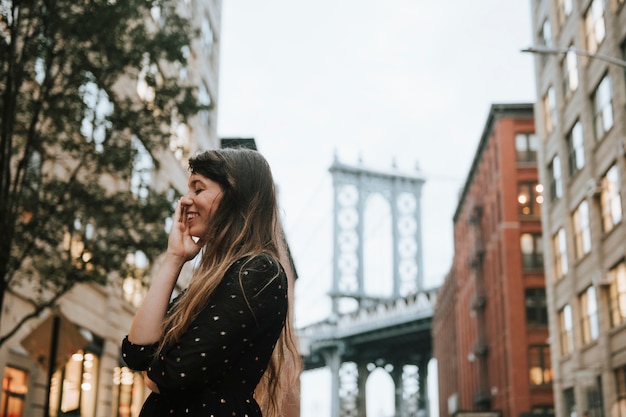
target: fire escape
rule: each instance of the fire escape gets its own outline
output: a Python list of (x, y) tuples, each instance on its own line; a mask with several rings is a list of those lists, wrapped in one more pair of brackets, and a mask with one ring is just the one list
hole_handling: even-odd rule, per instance
[(490, 394), (488, 380), (488, 366), (487, 362), (489, 350), (486, 332), (485, 309), (487, 301), (484, 283), (484, 269), (485, 245), (481, 226), (483, 211), (482, 205), (476, 203), (472, 207), (468, 221), (470, 226), (469, 231), (469, 236), (473, 245), (469, 257), (469, 263), (472, 277), (474, 281), (475, 293), (471, 305), (476, 322), (476, 328), (477, 332), (472, 351), (472, 355), (477, 366), (477, 388), (473, 395), (473, 402), (477, 410), (485, 411), (490, 409)]

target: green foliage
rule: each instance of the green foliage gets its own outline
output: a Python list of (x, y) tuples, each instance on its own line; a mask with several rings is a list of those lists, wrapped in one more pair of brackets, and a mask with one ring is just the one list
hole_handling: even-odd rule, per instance
[[(90, 282), (101, 284), (130, 267), (124, 263), (127, 255), (141, 249), (151, 260), (165, 249), (165, 220), (171, 213), (172, 204), (165, 196), (152, 191), (147, 198), (138, 199), (128, 190), (135, 154), (130, 139), (137, 136), (152, 153), (168, 146), (173, 118), (183, 121), (203, 108), (197, 102), (195, 89), (180, 84), (176, 68), (186, 65), (184, 49), (195, 35), (188, 21), (174, 13), (177, 1), (115, 0), (42, 0), (18, 1), (0, 0), (0, 236), (0, 310), (5, 292), (27, 279), (42, 293), (51, 292), (56, 298), (77, 283)], [(159, 68), (158, 75), (154, 71), (145, 73), (145, 81), (154, 91), (154, 100), (142, 103), (135, 89), (142, 68)], [(151, 7), (160, 7), (160, 19), (157, 23), (151, 16)], [(43, 305), (51, 300), (39, 300)]]

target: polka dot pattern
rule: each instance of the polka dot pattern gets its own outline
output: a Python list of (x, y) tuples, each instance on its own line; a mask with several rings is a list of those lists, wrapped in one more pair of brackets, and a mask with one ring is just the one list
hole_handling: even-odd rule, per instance
[(211, 415), (215, 417), (262, 417), (252, 394), (267, 366), (273, 350), (285, 322), (288, 305), (286, 276), (280, 264), (267, 255), (241, 259), (231, 266), (205, 307), (174, 346), (166, 346), (160, 354), (155, 356), (157, 345), (147, 346), (135, 345), (125, 338), (122, 345), (123, 358), (132, 369), (145, 370), (159, 388), (160, 394), (151, 394), (145, 403), (140, 416), (145, 417), (178, 416), (205, 417)]

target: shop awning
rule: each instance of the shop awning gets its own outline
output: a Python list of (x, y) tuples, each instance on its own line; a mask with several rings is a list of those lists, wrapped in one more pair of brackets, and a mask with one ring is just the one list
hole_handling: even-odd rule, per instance
[(68, 360), (70, 356), (86, 346), (88, 341), (79, 330), (78, 327), (60, 312), (52, 313), (31, 332), (31, 333), (21, 340), (21, 345), (28, 351), (32, 358), (46, 370), (49, 370), (49, 363), (52, 347), (55, 318), (58, 318), (58, 332), (56, 336), (57, 343), (55, 368), (63, 364)]

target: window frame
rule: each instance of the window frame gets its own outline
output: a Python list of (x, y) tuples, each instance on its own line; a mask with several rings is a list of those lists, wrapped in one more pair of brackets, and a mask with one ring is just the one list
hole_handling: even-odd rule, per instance
[(584, 144), (584, 133), (582, 124), (580, 120), (577, 120), (568, 133), (566, 137), (566, 141), (568, 152), (568, 161), (569, 175), (573, 176), (578, 172), (584, 168), (586, 162)]
[(619, 326), (626, 322), (626, 261), (623, 259), (609, 269), (607, 276), (609, 280), (609, 286), (608, 290), (610, 322), (612, 329)]
[[(3, 388), (0, 397), (0, 415), (5, 416), (9, 415), (14, 416), (23, 417), (26, 403), (26, 397), (29, 391), (29, 371), (24, 369), (7, 363), (4, 368), (3, 384), (2, 385)], [(11, 381), (15, 380), (15, 375), (19, 375), (20, 377), (17, 382), (20, 383), (19, 387), (11, 386)], [(18, 412), (12, 412), (17, 408)]]
[[(547, 297), (545, 287), (530, 287), (525, 289), (524, 296), (525, 294), (525, 302), (526, 324), (534, 326), (548, 326)], [(530, 321), (529, 317), (538, 317)]]
[(575, 255), (576, 259), (581, 259), (591, 252), (592, 243), (591, 240), (590, 213), (590, 207), (587, 200), (583, 199), (573, 212), (571, 217), (574, 234), (575, 250)]
[(543, 98), (544, 122), (545, 129), (547, 134), (549, 134), (553, 132), (557, 124), (556, 107), (556, 94), (555, 90), (553, 86), (549, 86)]
[(565, 228), (561, 227), (553, 236), (552, 241), (552, 247), (554, 255), (553, 263), (554, 279), (556, 281), (564, 278), (568, 271), (567, 239)]
[[(541, 209), (543, 202), (543, 187), (538, 181), (522, 181), (518, 183), (518, 214), (523, 217), (537, 217), (541, 216)], [(526, 190), (527, 192), (526, 196), (528, 199), (527, 203), (523, 203), (520, 201)], [(529, 212), (524, 214), (524, 208), (529, 207)]]
[(574, 329), (572, 311), (571, 307), (568, 303), (560, 309), (558, 313), (560, 330), (560, 341), (561, 355), (565, 355), (570, 354), (574, 351)]
[(557, 7), (558, 12), (559, 26), (563, 26), (571, 14), (573, 9), (573, 0), (558, 0), (558, 9)]
[[(606, 72), (592, 93), (591, 97), (593, 114), (593, 118), (594, 132), (596, 141), (601, 141), (608, 133), (613, 128), (615, 120), (614, 117), (613, 104), (614, 98), (612, 82), (610, 75)], [(604, 96), (608, 94), (608, 99)]]
[(516, 159), (518, 163), (525, 163), (525, 164), (537, 162), (538, 146), (538, 139), (534, 132), (518, 132), (515, 136)]
[(600, 203), (602, 222), (601, 221), (603, 233), (608, 233), (615, 229), (616, 226), (621, 223), (623, 216), (623, 211), (621, 202), (620, 183), (620, 174), (618, 164), (613, 164), (606, 172), (601, 179), (601, 190), (599, 199)]
[[(541, 233), (522, 233), (520, 236), (520, 250), (522, 258), (522, 267), (524, 271), (532, 271), (543, 270), (544, 266), (543, 249), (543, 237)], [(532, 252), (525, 252), (524, 237), (530, 237), (530, 240), (532, 248)]]
[[(532, 387), (542, 387), (551, 386), (553, 379), (553, 372), (550, 353), (550, 345), (546, 344), (539, 345), (528, 345), (528, 362), (529, 384)], [(539, 376), (541, 380), (538, 384), (534, 382), (539, 379), (533, 378), (533, 375)], [(536, 367), (539, 372), (535, 371)]]
[(614, 368), (615, 387), (616, 401), (616, 405), (619, 409), (618, 415), (626, 415), (626, 365), (619, 366), (621, 367)]
[(570, 45), (561, 62), (563, 81), (563, 92), (565, 97), (568, 97), (574, 93), (578, 88), (580, 80), (579, 81), (578, 66), (578, 58), (576, 54), (573, 50), (574, 46)]
[(582, 341), (584, 345), (599, 339), (598, 302), (596, 290), (594, 286), (590, 285), (583, 292), (579, 294), (579, 300), (581, 316), (580, 319)]
[(550, 175), (550, 195), (551, 201), (555, 201), (561, 198), (563, 194), (562, 167), (559, 155), (555, 154), (551, 160), (548, 167), (548, 171)]
[(604, 9), (603, 0), (592, 0), (588, 8), (584, 14), (583, 20), (585, 32), (585, 43), (587, 51), (595, 54), (606, 37), (606, 25), (604, 19), (605, 10)]

